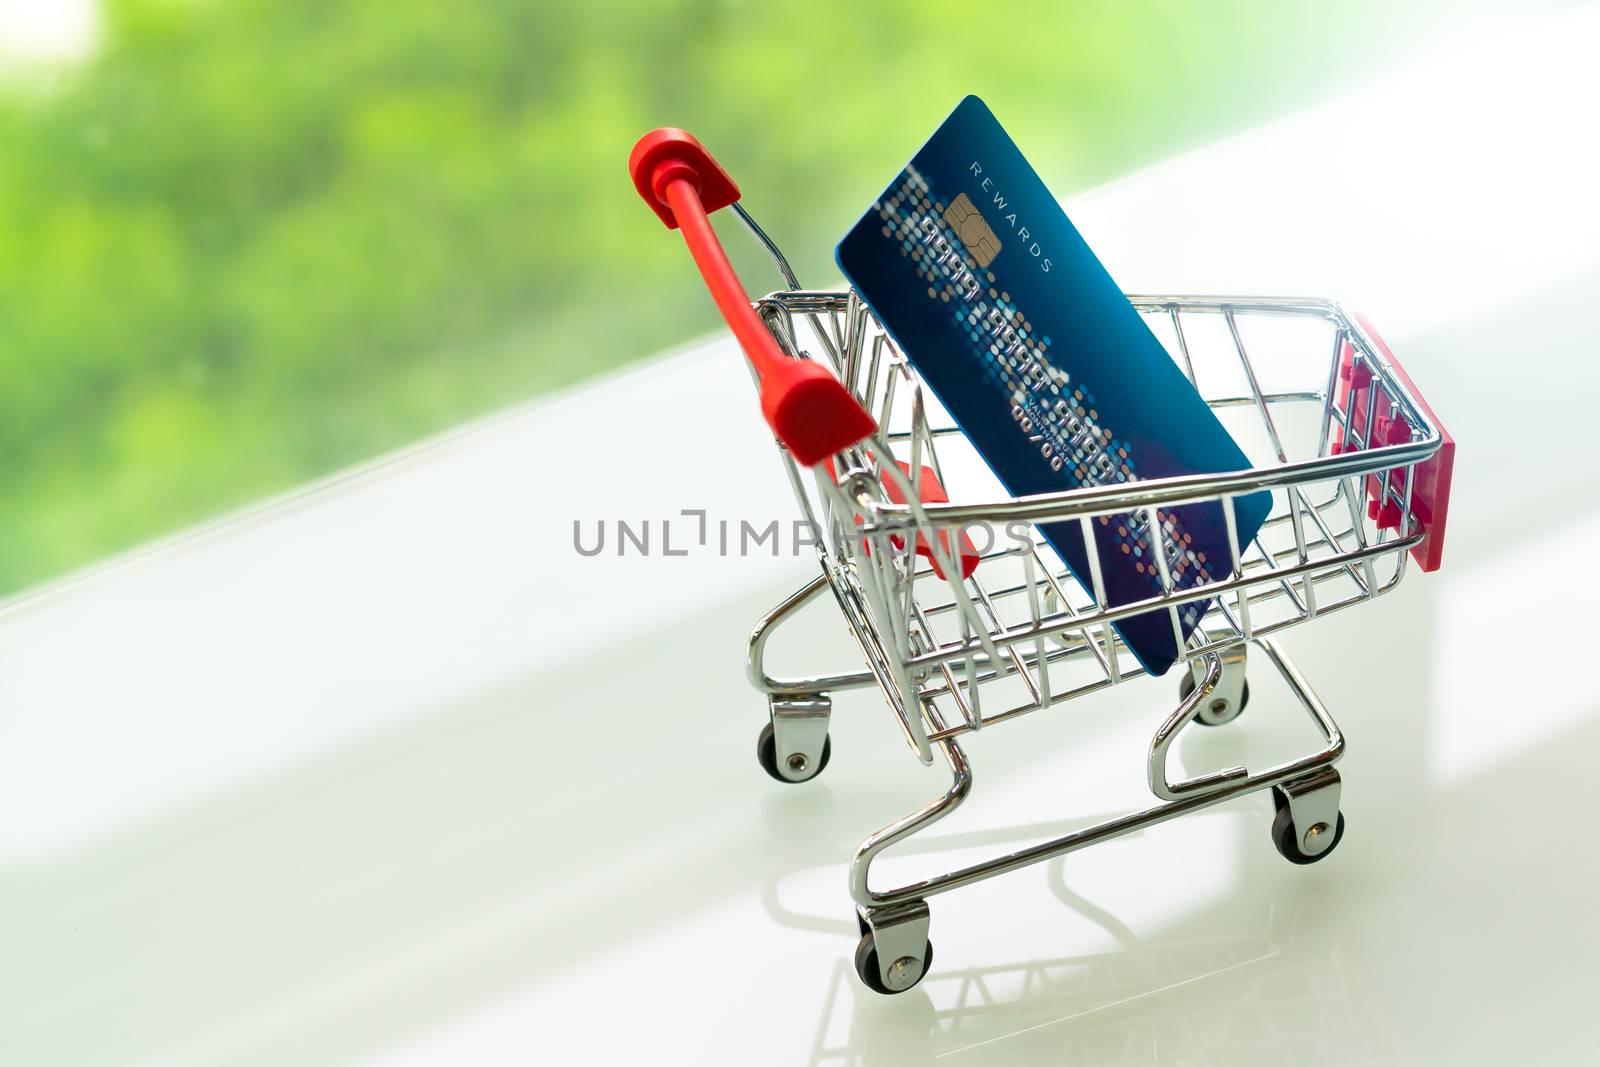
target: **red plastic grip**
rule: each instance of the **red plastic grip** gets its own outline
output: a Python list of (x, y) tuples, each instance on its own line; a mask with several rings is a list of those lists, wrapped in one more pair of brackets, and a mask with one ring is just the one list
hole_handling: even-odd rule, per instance
[(641, 137), (630, 153), (629, 168), (636, 190), (670, 230), (680, 227), (668, 200), (666, 184), (675, 178), (685, 178), (691, 181), (700, 199), (702, 213), (709, 213), (731, 205), (740, 199), (740, 192), (732, 179), (692, 134), (677, 128), (659, 128)]
[[(1456, 444), (1382, 337), (1364, 316), (1355, 317), (1429, 420), (1438, 428), (1443, 442), (1435, 456), (1417, 465), (1412, 486), (1412, 510), (1423, 529), (1423, 539), (1410, 550), (1423, 572), (1435, 571), (1441, 565)], [(1347, 340), (1342, 349), (1336, 401), (1343, 410), (1350, 412), (1354, 426), (1366, 427), (1369, 389), (1373, 376), (1371, 369), (1354, 361), (1353, 350)], [(1392, 399), (1380, 384), (1373, 415), (1371, 448), (1411, 441), (1412, 428), (1402, 412), (1391, 420), (1387, 413)], [(1383, 483), (1380, 475), (1368, 475), (1364, 480), (1368, 497), (1368, 515), (1382, 529), (1397, 529), (1401, 524), (1400, 506), (1391, 501), (1380, 509), (1379, 504)], [(1333, 452), (1338, 452), (1356, 447), (1334, 426)], [(1404, 470), (1388, 472), (1393, 493), (1404, 492)]]
[(661, 128), (643, 136), (630, 154), (630, 172), (637, 192), (668, 227), (680, 230), (715, 302), (760, 379), (761, 406), (768, 425), (801, 464), (809, 466), (865, 438), (877, 427), (873, 419), (837, 379), (815, 361), (787, 358), (754, 311), (709, 221), (708, 212), (730, 205), (740, 197), (737, 186), (693, 136), (678, 128)]

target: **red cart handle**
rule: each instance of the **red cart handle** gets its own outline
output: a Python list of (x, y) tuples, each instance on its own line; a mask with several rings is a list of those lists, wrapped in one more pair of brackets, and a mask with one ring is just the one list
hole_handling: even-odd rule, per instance
[(874, 420), (840, 382), (822, 366), (810, 360), (787, 358), (754, 311), (709, 221), (708, 214), (738, 201), (740, 194), (734, 182), (692, 135), (677, 128), (660, 128), (641, 137), (630, 154), (629, 167), (637, 192), (670, 229), (679, 228), (718, 308), (744, 350), (759, 379), (762, 412), (775, 435), (803, 465), (810, 466), (870, 435), (876, 427)]

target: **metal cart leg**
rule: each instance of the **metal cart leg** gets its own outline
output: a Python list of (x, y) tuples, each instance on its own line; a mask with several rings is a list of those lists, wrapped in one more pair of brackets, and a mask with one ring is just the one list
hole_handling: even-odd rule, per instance
[(827, 766), (831, 753), (831, 741), (828, 735), (832, 690), (864, 687), (874, 684), (874, 676), (868, 671), (804, 677), (774, 678), (765, 671), (765, 652), (768, 639), (783, 622), (813, 600), (829, 586), (825, 575), (819, 575), (763, 616), (750, 634), (746, 671), (753, 685), (768, 696), (769, 720), (757, 737), (757, 759), (769, 775), (778, 781), (791, 785), (813, 779)]
[[(850, 887), (864, 934), (855, 959), (863, 981), (878, 992), (895, 993), (912, 987), (928, 967), (925, 958), (920, 971), (909, 961), (917, 934), (926, 937), (927, 898), (1258, 791), (1271, 790), (1278, 810), (1272, 833), (1277, 849), (1294, 863), (1311, 863), (1330, 855), (1342, 835), (1344, 820), (1339, 812), (1340, 776), (1333, 766), (1344, 754), (1343, 734), (1301, 674), (1270, 639), (1256, 641), (1324, 737), (1325, 745), (1311, 754), (1253, 773), (1240, 766), (1173, 782), (1166, 773), (1167, 750), (1182, 727), (1196, 720), (1202, 704), (1215, 698), (1227, 669), (1221, 656), (1207, 656), (1205, 676), (1158, 729), (1151, 743), (1148, 764), (1151, 789), (1164, 802), (1028, 847), (883, 892), (869, 886), (870, 863), (884, 850), (926, 828), (955, 809), (970, 794), (972, 775), (962, 750), (950, 737), (936, 743), (951, 768), (951, 786), (935, 800), (862, 841), (851, 864)], [(899, 927), (911, 921), (922, 924), (907, 932)]]
[(928, 827), (959, 807), (970, 794), (972, 778), (964, 753), (954, 740), (947, 739), (936, 744), (951, 771), (951, 783), (945, 792), (920, 809), (871, 835), (859, 847), (850, 868), (851, 888), (862, 933), (855, 955), (856, 970), (866, 985), (877, 992), (889, 994), (904, 992), (918, 983), (932, 965), (929, 908), (913, 886), (886, 895), (873, 892), (868, 884), (871, 861), (882, 851)]
[[(1208, 700), (1201, 705), (1194, 720), (1203, 725), (1222, 725), (1235, 719), (1241, 714), (1248, 700), (1249, 692), (1246, 674), (1247, 662), (1246, 645), (1242, 643), (1224, 649), (1217, 653), (1222, 669), (1221, 677)], [(1194, 689), (1205, 681), (1208, 665), (1206, 657), (1190, 661), (1190, 669), (1181, 680), (1180, 699), (1186, 698)]]
[(749, 640), (747, 656), (747, 675), (752, 685), (759, 691), (770, 696), (820, 696), (835, 690), (869, 687), (876, 684), (874, 675), (866, 669), (829, 675), (776, 678), (767, 674), (765, 666), (765, 647), (771, 635), (784, 621), (817, 598), (828, 586), (827, 576), (820, 574), (765, 614), (753, 629)]

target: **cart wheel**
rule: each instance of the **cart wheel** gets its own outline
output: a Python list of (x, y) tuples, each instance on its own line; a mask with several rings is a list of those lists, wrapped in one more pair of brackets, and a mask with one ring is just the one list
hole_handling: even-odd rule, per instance
[(1272, 825), (1272, 836), (1275, 847), (1284, 858), (1295, 864), (1304, 865), (1321, 861), (1333, 853), (1341, 842), (1345, 827), (1345, 817), (1341, 811), (1338, 815), (1331, 843), (1320, 852), (1311, 855), (1301, 850), (1300, 836), (1296, 831), (1291, 812), (1287, 805), (1279, 806)]
[(769, 721), (759, 733), (757, 747), (758, 760), (763, 769), (774, 779), (785, 784), (798, 784), (811, 780), (821, 773), (828, 763), (831, 755), (831, 737), (826, 738), (816, 767), (798, 777), (787, 777), (780, 773), (777, 762), (777, 756), (773, 724)]
[[(1207, 719), (1204, 715), (1197, 715), (1193, 721), (1202, 725), (1211, 726), (1223, 725), (1236, 719), (1247, 707), (1250, 695), (1249, 683), (1247, 678), (1243, 684), (1239, 709), (1225, 720), (1219, 721)], [(1179, 691), (1180, 701), (1187, 698), (1197, 687), (1192, 672), (1186, 671), (1180, 680)]]
[(933, 952), (931, 940), (927, 940), (920, 969), (902, 989), (890, 989), (885, 986), (880, 976), (878, 958), (871, 932), (864, 932), (858, 944), (854, 957), (855, 969), (863, 983), (874, 992), (885, 995), (894, 995), (914, 988), (931, 969), (933, 961)]

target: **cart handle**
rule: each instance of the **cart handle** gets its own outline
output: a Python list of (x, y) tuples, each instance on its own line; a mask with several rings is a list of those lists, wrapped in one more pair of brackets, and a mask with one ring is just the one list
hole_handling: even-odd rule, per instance
[(809, 467), (863, 439), (876, 430), (874, 419), (836, 378), (813, 360), (788, 358), (754, 311), (710, 223), (708, 213), (730, 205), (741, 197), (736, 184), (692, 135), (678, 128), (659, 128), (641, 137), (630, 154), (629, 168), (637, 192), (670, 229), (680, 229), (713, 299), (758, 376), (763, 415), (773, 432), (801, 464)]

